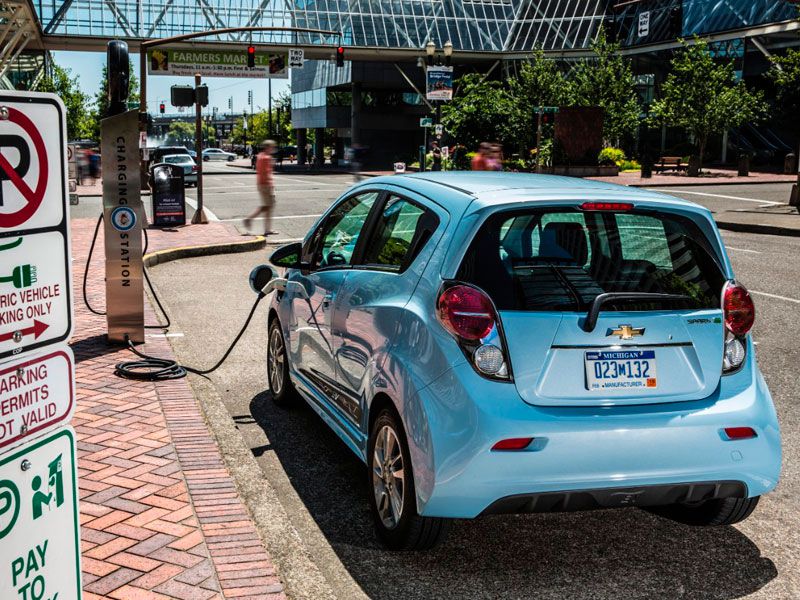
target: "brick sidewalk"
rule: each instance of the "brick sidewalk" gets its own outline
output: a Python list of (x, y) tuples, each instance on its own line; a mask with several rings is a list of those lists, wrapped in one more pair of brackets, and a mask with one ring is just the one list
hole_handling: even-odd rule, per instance
[[(112, 374), (115, 363), (133, 358), (129, 351), (105, 344), (105, 318), (89, 313), (80, 295), (82, 275), (94, 225), (93, 220), (77, 219), (71, 221), (74, 263), (75, 301), (75, 333), (72, 344), (76, 359), (77, 404), (73, 424), (78, 435), (78, 455), (84, 595), (85, 599), (110, 598), (121, 600), (235, 598), (239, 600), (284, 598), (283, 586), (227, 470), (186, 379), (155, 383), (119, 379)], [(239, 234), (223, 225), (186, 227), (177, 233), (150, 231), (150, 251), (172, 247), (243, 239)], [(99, 238), (88, 283), (88, 297), (95, 309), (104, 310), (103, 247)], [(164, 337), (149, 336), (143, 352), (172, 359), (172, 350)], [(145, 322), (156, 323), (154, 313), (147, 304)]]

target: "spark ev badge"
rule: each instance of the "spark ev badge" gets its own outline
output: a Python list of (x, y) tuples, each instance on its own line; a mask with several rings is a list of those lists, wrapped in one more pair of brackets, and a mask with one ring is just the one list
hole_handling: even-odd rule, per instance
[(130, 231), (136, 225), (136, 216), (134, 211), (130, 207), (122, 206), (113, 210), (111, 214), (111, 224), (117, 231), (124, 232)]

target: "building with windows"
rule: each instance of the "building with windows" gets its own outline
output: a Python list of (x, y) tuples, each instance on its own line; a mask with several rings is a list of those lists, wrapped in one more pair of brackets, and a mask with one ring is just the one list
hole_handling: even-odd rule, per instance
[[(800, 23), (797, 0), (167, 0), (136, 0), (124, 2), (117, 0), (0, 0), (0, 82), (19, 87), (33, 82), (43, 61), (30, 59), (50, 49), (103, 50), (108, 39), (126, 39), (134, 52), (141, 40), (227, 27), (309, 28), (334, 32), (264, 31), (225, 34), (194, 43), (238, 48), (251, 43), (279, 49), (304, 48), (307, 60), (305, 67), (292, 72), (293, 124), (298, 133), (298, 146), (305, 147), (306, 131), (314, 128), (318, 142), (333, 131), (336, 139), (326, 140), (340, 151), (354, 143), (370, 147), (370, 161), (385, 166), (396, 158), (411, 157), (423, 138), (418, 119), (436, 112), (423, 98), (425, 44), (432, 42), (438, 49), (451, 42), (456, 75), (476, 71), (503, 78), (536, 47), (565, 62), (585, 56), (601, 25), (622, 43), (624, 53), (632, 56), (646, 96), (663, 75), (665, 64), (679, 39), (699, 35), (710, 38), (716, 51), (735, 58), (740, 74), (745, 77), (767, 69), (769, 54), (800, 43)], [(336, 67), (332, 59), (335, 46), (345, 47), (345, 67)]]

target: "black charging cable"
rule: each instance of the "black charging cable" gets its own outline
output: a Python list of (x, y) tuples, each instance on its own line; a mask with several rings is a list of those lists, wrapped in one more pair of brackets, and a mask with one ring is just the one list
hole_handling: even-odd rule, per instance
[(216, 370), (223, 364), (239, 341), (248, 327), (258, 306), (266, 294), (260, 291), (243, 325), (230, 345), (218, 362), (208, 369), (199, 369), (179, 364), (177, 361), (155, 357), (140, 352), (126, 336), (128, 348), (143, 360), (122, 362), (115, 365), (115, 374), (123, 378), (151, 381), (158, 381), (174, 379), (185, 377), (189, 372), (200, 375), (206, 375)]
[[(84, 303), (89, 311), (98, 316), (106, 316), (106, 312), (97, 310), (91, 306), (88, 300), (87, 287), (87, 282), (88, 274), (100, 226), (104, 217), (102, 212), (97, 221), (91, 243), (83, 276), (82, 288)], [(145, 325), (145, 329), (168, 329), (171, 325), (171, 320), (168, 314), (164, 308), (150, 280), (146, 269), (143, 264), (142, 270), (145, 280), (158, 307), (166, 320), (166, 323), (154, 325)], [(146, 227), (143, 231), (145, 243), (142, 253), (144, 256), (147, 252), (149, 240)]]
[[(199, 369), (187, 366), (181, 365), (176, 361), (147, 355), (139, 351), (126, 335), (126, 341), (129, 349), (142, 360), (120, 362), (115, 367), (115, 375), (125, 378), (148, 381), (159, 381), (175, 379), (185, 377), (189, 372), (200, 375), (206, 375), (216, 370), (223, 364), (240, 340), (250, 323), (258, 306), (266, 295), (260, 291), (242, 327), (219, 361), (209, 369)], [(87, 278), (100, 226), (103, 220), (103, 213), (98, 218), (87, 258), (86, 266), (83, 277), (83, 300), (88, 310), (97, 316), (106, 316), (106, 312), (96, 310), (89, 304), (87, 292)], [(166, 319), (166, 323), (162, 325), (144, 325), (150, 329), (168, 329), (171, 325), (171, 319), (161, 303), (145, 269), (143, 265), (143, 273), (146, 281), (159, 309)], [(142, 254), (146, 254), (149, 243), (147, 230), (143, 229), (145, 243)]]

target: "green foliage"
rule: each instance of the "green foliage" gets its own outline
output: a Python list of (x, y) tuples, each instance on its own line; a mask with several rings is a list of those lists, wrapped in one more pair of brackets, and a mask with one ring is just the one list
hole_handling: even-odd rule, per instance
[[(195, 128), (195, 124), (190, 122), (183, 122), (175, 121), (170, 124), (165, 141), (166, 145), (184, 145), (188, 148), (194, 148), (196, 135)], [(203, 138), (208, 147), (216, 146), (215, 129), (203, 121), (201, 127)]]
[(543, 167), (548, 167), (553, 166), (554, 150), (554, 140), (550, 138), (542, 141), (541, 148), (538, 149), (539, 166)]
[[(265, 110), (247, 116), (247, 129), (244, 128), (244, 117), (240, 118), (233, 128), (232, 137), (234, 143), (258, 144), (263, 140), (272, 138), (280, 145), (290, 144), (292, 139), (292, 133), (290, 113), (290, 102), (288, 98), (284, 99), (279, 97), (278, 101), (285, 101), (285, 104), (273, 103), (273, 135), (269, 134), (269, 112)], [(278, 106), (281, 106), (280, 124), (278, 121)], [(309, 139), (309, 144), (314, 140)]]
[(800, 50), (789, 49), (784, 56), (772, 56), (773, 67), (769, 71), (769, 78), (775, 83), (777, 91), (776, 96), (776, 111), (781, 123), (796, 135), (800, 135)]
[(527, 62), (523, 62), (517, 76), (511, 79), (509, 83), (512, 111), (509, 116), (510, 126), (515, 133), (518, 147), (521, 151), (535, 144), (537, 131), (537, 106), (563, 106), (569, 98), (569, 83), (554, 61), (546, 58), (541, 50), (537, 49)]
[(651, 112), (658, 123), (682, 127), (693, 136), (696, 141), (700, 165), (709, 136), (749, 122), (756, 121), (766, 114), (767, 108), (760, 91), (752, 92), (747, 89), (744, 82), (736, 80), (732, 61), (722, 63), (714, 60), (705, 42), (695, 37), (694, 45), (684, 44), (684, 48), (671, 61), (671, 71), (661, 89), (661, 98), (652, 103)]
[(602, 149), (598, 156), (598, 163), (601, 164), (613, 163), (619, 166), (621, 162), (625, 160), (626, 158), (625, 152), (621, 149), (612, 147), (607, 147)]
[(68, 139), (73, 140), (91, 138), (94, 127), (91, 115), (87, 107), (89, 97), (79, 90), (78, 76), (73, 78), (70, 70), (53, 63), (50, 67), (50, 73), (42, 78), (35, 91), (54, 93), (60, 97), (64, 103), (66, 108), (67, 133)]
[[(94, 97), (95, 111), (94, 110), (97, 120), (104, 118), (107, 114), (109, 106), (108, 93), (108, 70), (105, 64), (102, 69), (102, 74), (100, 87)], [(134, 103), (138, 103), (140, 99), (138, 78), (134, 75), (135, 72), (132, 64), (129, 60), (129, 93), (128, 100), (129, 104)]]
[(641, 166), (639, 162), (631, 160), (624, 159), (617, 163), (617, 165), (622, 172), (631, 171), (637, 171), (641, 170)]
[(593, 58), (579, 62), (573, 69), (570, 75), (570, 84), (567, 88), (572, 104), (576, 106), (600, 106), (605, 110), (603, 129), (604, 138), (610, 142), (617, 143), (621, 140), (634, 134), (639, 123), (640, 109), (638, 97), (635, 90), (635, 81), (630, 64), (619, 52), (619, 45), (610, 42), (601, 28), (599, 35), (591, 47), (594, 54)]
[(501, 82), (485, 80), (482, 75), (474, 73), (465, 75), (457, 81), (457, 92), (452, 101), (442, 106), (442, 122), (446, 130), (457, 140), (469, 148), (475, 148), (483, 141), (499, 141), (507, 145), (516, 140), (516, 133), (509, 122), (509, 116), (515, 107), (508, 89)]

